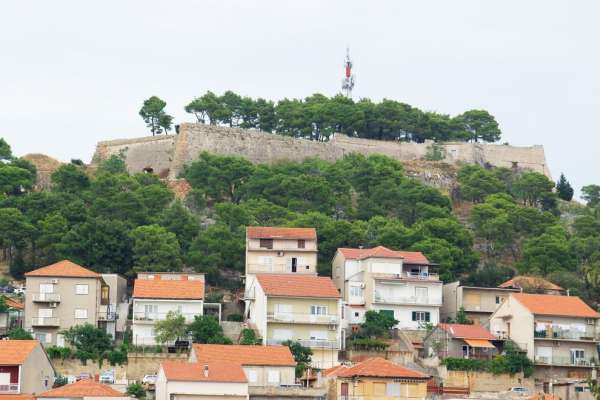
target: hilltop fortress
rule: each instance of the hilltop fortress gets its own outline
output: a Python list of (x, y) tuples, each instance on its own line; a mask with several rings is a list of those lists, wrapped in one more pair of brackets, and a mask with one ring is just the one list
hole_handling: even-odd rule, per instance
[[(242, 156), (255, 163), (272, 163), (283, 160), (300, 161), (313, 156), (328, 161), (334, 161), (352, 153), (367, 155), (374, 154), (383, 154), (401, 161), (423, 160), (433, 143), (422, 143), (381, 141), (349, 137), (338, 133), (329, 142), (317, 142), (258, 131), (208, 125), (196, 123), (184, 123), (180, 125), (178, 134), (99, 142), (92, 161), (92, 166), (113, 155), (122, 155), (131, 174), (146, 171), (153, 172), (164, 178), (176, 179), (186, 165), (197, 159), (200, 153), (205, 151), (221, 155)], [(443, 161), (449, 164), (467, 163), (533, 170), (550, 177), (550, 172), (547, 166), (543, 146), (518, 147), (506, 145), (458, 142), (438, 144), (443, 156)]]

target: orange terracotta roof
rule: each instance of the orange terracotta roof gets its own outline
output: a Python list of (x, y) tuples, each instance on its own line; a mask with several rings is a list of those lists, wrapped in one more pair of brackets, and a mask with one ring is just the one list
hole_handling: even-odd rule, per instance
[(35, 399), (33, 395), (27, 394), (3, 394), (5, 395), (0, 395), (0, 400), (33, 400)]
[(538, 294), (513, 293), (511, 297), (519, 302), (528, 309), (531, 313), (539, 315), (549, 315), (570, 317), (591, 318), (600, 318), (600, 314), (594, 310), (584, 302), (578, 296), (566, 296)]
[(449, 333), (456, 338), (473, 339), (480, 339), (495, 340), (496, 338), (484, 327), (480, 325), (454, 324), (444, 323), (440, 323), (438, 326), (443, 330)]
[(355, 259), (360, 260), (368, 258), (402, 258), (404, 263), (409, 264), (429, 264), (429, 260), (420, 252), (398, 251), (391, 250), (383, 246), (377, 246), (377, 247), (368, 249), (346, 248), (339, 248), (338, 251), (347, 259)]
[(527, 398), (529, 400), (560, 400), (560, 397), (556, 395), (547, 393), (537, 393), (539, 394), (535, 394)]
[(39, 398), (69, 398), (92, 397), (129, 397), (124, 393), (120, 392), (107, 385), (96, 382), (92, 380), (81, 380), (74, 383), (59, 387), (45, 392), (36, 396)]
[(336, 376), (337, 372), (341, 371), (341, 370), (349, 368), (349, 367), (342, 364), (329, 368), (322, 371), (322, 376), (325, 377), (332, 376)]
[(13, 299), (9, 297), (5, 296), (0, 296), (0, 297), (4, 298), (5, 302), (6, 305), (11, 308), (19, 310), (23, 310), (24, 308), (24, 304)]
[(136, 279), (134, 283), (133, 298), (140, 298), (167, 299), (188, 299), (192, 300), (204, 298), (204, 291), (205, 289), (204, 282), (199, 280), (158, 280)]
[(192, 347), (196, 355), (197, 362), (202, 363), (216, 361), (224, 361), (244, 365), (249, 365), (288, 366), (295, 366), (296, 364), (290, 351), (287, 346), (238, 345), (195, 344)]
[[(174, 381), (192, 381), (246, 383), (247, 379), (241, 365), (226, 361), (212, 361), (205, 363), (193, 363), (177, 361), (166, 361), (161, 363), (161, 365), (167, 379)], [(208, 372), (205, 376), (205, 366), (208, 366)]]
[(35, 347), (40, 345), (37, 340), (0, 340), (0, 365), (19, 365), (23, 364)]
[(404, 367), (385, 359), (379, 357), (375, 357), (356, 364), (350, 367), (339, 369), (331, 374), (340, 377), (378, 377), (406, 379), (419, 379), (426, 380), (430, 378), (430, 376), (414, 370)]
[(563, 288), (549, 281), (539, 277), (527, 276), (517, 276), (503, 283), (498, 286), (500, 288), (524, 288), (552, 290), (564, 290)]
[(47, 266), (25, 273), (25, 276), (36, 276), (59, 277), (68, 277), (91, 278), (100, 278), (100, 275), (95, 272), (83, 267), (68, 260), (64, 260), (48, 266)]
[(317, 236), (315, 228), (299, 228), (277, 227), (247, 227), (247, 237), (254, 239), (302, 239), (315, 240)]
[(256, 277), (260, 285), (267, 296), (298, 297), (338, 298), (341, 296), (331, 278), (309, 275), (275, 274), (257, 274)]

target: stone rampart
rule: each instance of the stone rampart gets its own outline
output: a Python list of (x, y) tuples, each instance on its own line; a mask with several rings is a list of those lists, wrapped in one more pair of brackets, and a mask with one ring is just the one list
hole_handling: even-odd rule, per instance
[[(255, 163), (272, 163), (280, 161), (301, 161), (307, 158), (314, 157), (329, 161), (334, 161), (352, 153), (369, 154), (383, 154), (401, 161), (423, 160), (433, 143), (422, 143), (383, 141), (355, 138), (337, 134), (328, 142), (318, 142), (257, 131), (190, 123), (184, 123), (179, 126), (179, 134), (124, 140), (100, 142), (97, 146), (92, 165), (115, 154), (123, 154), (131, 174), (149, 169), (158, 175), (176, 179), (183, 170), (184, 166), (192, 162), (204, 151), (221, 155), (242, 156)], [(467, 163), (529, 169), (551, 176), (542, 146), (518, 147), (505, 145), (457, 142), (439, 144), (443, 157), (443, 161), (450, 164)]]

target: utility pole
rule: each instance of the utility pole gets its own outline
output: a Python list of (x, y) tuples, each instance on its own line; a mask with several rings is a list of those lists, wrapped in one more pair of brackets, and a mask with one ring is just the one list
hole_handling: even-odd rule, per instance
[(349, 47), (346, 50), (346, 56), (344, 64), (345, 70), (345, 76), (342, 82), (342, 90), (344, 94), (347, 98), (352, 98), (352, 92), (355, 83), (354, 79), (354, 75), (352, 73), (352, 68), (353, 64), (350, 58), (349, 51)]

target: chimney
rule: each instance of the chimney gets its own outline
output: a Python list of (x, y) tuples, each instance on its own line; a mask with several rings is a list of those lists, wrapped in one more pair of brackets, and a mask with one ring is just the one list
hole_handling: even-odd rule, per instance
[(204, 376), (207, 377), (209, 376), (209, 369), (208, 364), (205, 364), (204, 367)]

